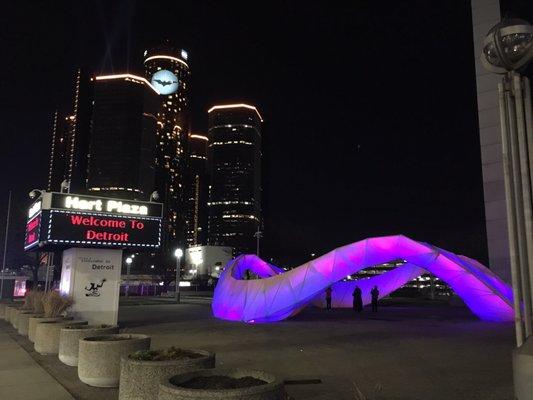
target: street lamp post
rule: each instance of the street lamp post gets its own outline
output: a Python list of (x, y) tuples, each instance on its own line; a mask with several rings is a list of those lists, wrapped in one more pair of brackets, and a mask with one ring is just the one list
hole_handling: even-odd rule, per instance
[(129, 296), (129, 277), (131, 269), (131, 265), (133, 261), (133, 258), (131, 257), (127, 257), (125, 261), (127, 266), (127, 271), (126, 275), (127, 277), (126, 284), (126, 288), (125, 297), (128, 298)]
[(176, 303), (179, 304), (181, 299), (180, 296), (180, 290), (181, 268), (181, 259), (183, 255), (183, 251), (181, 248), (177, 248), (174, 254), (176, 258), (176, 274), (175, 291)]
[(530, 86), (529, 79), (520, 74), (533, 58), (533, 26), (524, 20), (516, 19), (505, 19), (491, 29), (484, 40), (481, 61), (487, 70), (503, 75), (502, 82), (498, 84), (502, 143), (502, 155), (505, 190), (515, 318), (515, 325), (517, 348), (513, 354), (515, 395), (518, 400), (532, 399), (533, 383), (531, 379), (533, 360), (533, 346), (523, 344), (532, 340), (533, 328), (532, 314), (533, 306), (533, 204), (532, 199), (533, 177), (533, 129)]
[(11, 202), (12, 194), (11, 189), (9, 192), (7, 212), (7, 217), (5, 229), (4, 244), (4, 250), (3, 255), (1, 275), (0, 288), (0, 299), (4, 298), (3, 297), (4, 279), (6, 263), (7, 246), (9, 229), (10, 217)]
[(256, 254), (259, 258), (260, 254), (260, 240), (263, 236), (263, 232), (258, 229), (254, 234), (254, 236), (256, 239)]

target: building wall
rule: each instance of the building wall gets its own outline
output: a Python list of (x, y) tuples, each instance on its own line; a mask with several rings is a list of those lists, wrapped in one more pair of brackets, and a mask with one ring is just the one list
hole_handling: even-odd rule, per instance
[[(185, 268), (184, 278), (188, 279), (192, 279), (196, 277), (204, 278), (211, 277), (218, 277), (226, 265), (232, 258), (232, 247), (216, 246), (198, 246), (186, 249), (184, 262)], [(197, 272), (192, 273), (188, 272), (192, 270)]]
[(499, 76), (484, 69), (480, 59), (484, 39), (488, 31), (500, 21), (500, 5), (499, 0), (471, 0), (477, 95), (478, 114), (484, 193), (484, 200), (489, 260), (489, 267), (503, 279), (510, 282), (510, 261), (507, 224), (502, 154), (498, 96), (498, 91), (497, 87), (500, 80)]

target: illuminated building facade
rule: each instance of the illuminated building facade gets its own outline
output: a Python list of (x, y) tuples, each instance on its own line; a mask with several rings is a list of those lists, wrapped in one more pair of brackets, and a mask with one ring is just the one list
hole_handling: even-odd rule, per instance
[(208, 155), (210, 183), (208, 209), (208, 244), (213, 245), (232, 246), (236, 254), (255, 252), (255, 240), (254, 235), (260, 227), (261, 215), (261, 131), (262, 117), (254, 106), (243, 104), (213, 106), (208, 112), (209, 116), (209, 134)]
[(69, 184), (70, 191), (77, 192), (82, 192), (86, 189), (88, 153), (90, 137), (90, 121), (92, 113), (93, 89), (92, 82), (88, 75), (78, 70), (76, 79), (73, 108), (70, 114), (64, 117), (57, 111), (54, 116), (47, 188), (51, 190), (60, 191), (62, 182), (66, 180)]
[[(452, 292), (449, 286), (437, 277), (428, 273), (426, 273), (406, 283), (395, 292), (390, 295), (394, 296), (396, 294), (404, 296), (421, 296), (427, 294), (433, 296), (450, 296)], [(405, 264), (405, 260), (395, 260), (390, 262), (366, 268), (346, 277), (343, 281), (362, 280), (371, 279), (379, 275), (381, 275), (391, 271)]]
[(155, 186), (155, 165), (154, 161), (157, 124), (156, 115), (159, 104), (159, 92), (143, 77), (128, 74), (97, 76), (94, 81), (94, 101), (91, 128), (87, 185), (87, 192), (103, 196), (144, 200), (149, 200)]
[(207, 198), (207, 155), (208, 137), (200, 134), (189, 134), (188, 157), (188, 165), (186, 177), (186, 200), (185, 204), (186, 208), (186, 242), (188, 247), (206, 244), (207, 226), (207, 212), (206, 208)]
[(52, 136), (47, 187), (47, 191), (61, 191), (62, 182), (69, 179), (67, 168), (67, 144), (72, 136), (72, 134), (74, 127), (75, 116), (71, 115), (66, 117), (60, 117), (58, 110), (54, 114), (52, 132)]
[(189, 101), (190, 70), (187, 61), (188, 56), (186, 51), (165, 45), (146, 51), (144, 61), (145, 76), (160, 93), (158, 110), (156, 114), (157, 122), (157, 134), (155, 164), (156, 168), (156, 188), (160, 196), (160, 201), (165, 203), (166, 236), (164, 242), (163, 248), (172, 249), (178, 244), (183, 245), (185, 241), (185, 218), (185, 189), (189, 128), (190, 124)]

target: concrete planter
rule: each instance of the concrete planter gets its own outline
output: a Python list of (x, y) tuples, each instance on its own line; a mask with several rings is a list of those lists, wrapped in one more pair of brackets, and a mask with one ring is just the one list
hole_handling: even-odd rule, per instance
[[(285, 399), (285, 393), (283, 382), (279, 380), (274, 376), (268, 373), (262, 371), (241, 369), (228, 370), (220, 369), (214, 369), (210, 370), (202, 370), (174, 376), (164, 383), (160, 384), (158, 400), (214, 400), (220, 399), (229, 400), (281, 400)], [(225, 376), (233, 378), (252, 377), (266, 382), (266, 384), (234, 389), (195, 389), (182, 387), (179, 385), (198, 377), (209, 377), (211, 376)]]
[(42, 355), (58, 354), (59, 350), (59, 346), (60, 332), (63, 327), (70, 325), (87, 325), (87, 321), (76, 321), (63, 320), (59, 321), (48, 321), (37, 324), (34, 339), (34, 347), (35, 351)]
[(28, 329), (28, 339), (33, 343), (35, 339), (34, 340), (37, 325), (42, 322), (52, 321), (71, 320), (72, 320), (72, 317), (64, 318), (66, 317), (51, 317), (37, 316), (35, 317), (31, 317), (29, 318)]
[(110, 326), (104, 327), (101, 325), (81, 325), (83, 326), (67, 327), (62, 327), (60, 332), (59, 347), (59, 357), (60, 361), (69, 366), (77, 366), (78, 364), (79, 340), (88, 337), (103, 335), (115, 334), (119, 333), (119, 326)]
[(22, 304), (18, 305), (18, 304), (16, 305), (10, 305), (6, 307), (6, 321), (12, 324), (12, 317), (14, 312), (18, 309), (22, 307)]
[(4, 319), (5, 321), (5, 316), (6, 306), (9, 304), (3, 303), (5, 302), (0, 302), (0, 319)]
[(122, 357), (139, 350), (148, 350), (150, 347), (151, 339), (147, 335), (135, 334), (117, 334), (113, 335), (80, 338), (79, 345), (78, 376), (81, 381), (91, 386), (102, 387), (118, 387), (120, 376), (120, 361)]
[(119, 396), (119, 400), (149, 400), (156, 399), (158, 394), (159, 384), (167, 381), (170, 377), (187, 372), (215, 367), (215, 354), (204, 350), (188, 350), (201, 356), (197, 358), (185, 358), (173, 360), (156, 361), (140, 360), (134, 360), (127, 356), (121, 358)]
[(15, 309), (11, 312), (11, 323), (13, 327), (17, 330), (18, 330), (18, 323), (19, 317), (22, 313), (33, 312), (33, 310), (20, 307)]
[(18, 314), (17, 323), (17, 327), (18, 333), (24, 336), (28, 336), (29, 322), (29, 318), (42, 316), (42, 314), (38, 314), (33, 312), (34, 311), (25, 311)]
[(0, 302), (0, 319), (5, 319), (3, 320), (8, 321), (7, 314), (7, 307), (13, 306), (14, 302), (6, 300)]

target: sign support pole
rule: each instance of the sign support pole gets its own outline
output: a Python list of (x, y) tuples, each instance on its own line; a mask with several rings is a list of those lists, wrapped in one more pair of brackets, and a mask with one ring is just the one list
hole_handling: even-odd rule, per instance
[(10, 189), (8, 200), (7, 217), (5, 233), (3, 258), (1, 278), (0, 285), (0, 299), (4, 298), (3, 297), (4, 276), (5, 274), (6, 258), (8, 238), (10, 219), (10, 214), (11, 202), (12, 192)]

